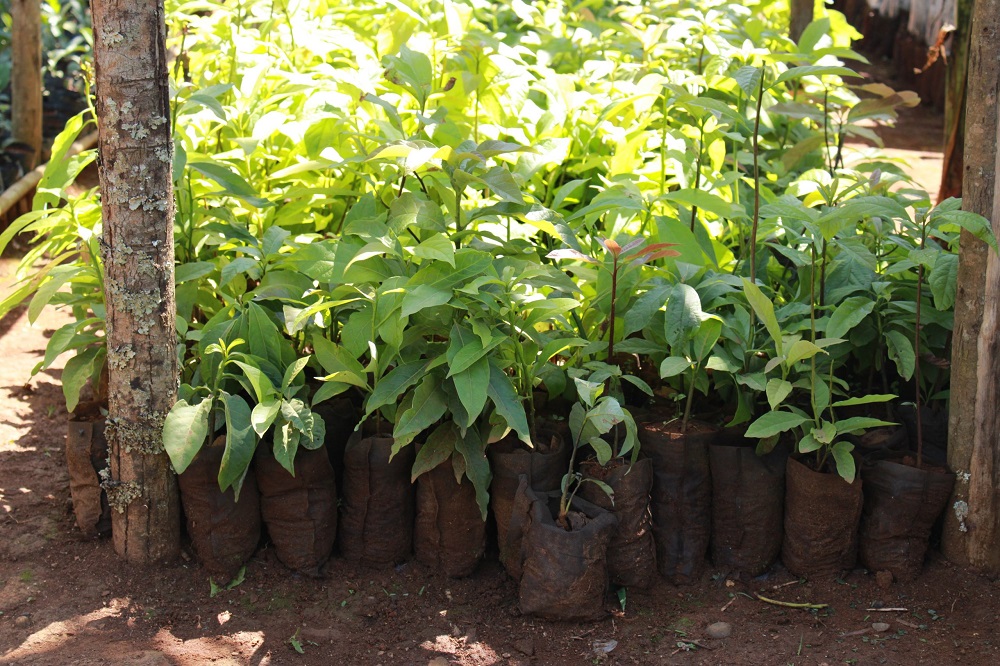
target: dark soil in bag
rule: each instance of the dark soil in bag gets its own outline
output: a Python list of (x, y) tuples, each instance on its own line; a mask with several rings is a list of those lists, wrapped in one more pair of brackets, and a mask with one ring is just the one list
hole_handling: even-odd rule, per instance
[(520, 475), (528, 476), (529, 488), (543, 492), (559, 489), (563, 475), (567, 472), (571, 452), (569, 442), (558, 434), (555, 429), (539, 426), (539, 441), (535, 443), (535, 449), (529, 449), (512, 434), (487, 448), (487, 452), (491, 465), (493, 476), (490, 487), (490, 504), (496, 521), (500, 561), (510, 574), (512, 563), (520, 549), (519, 543), (510, 541), (507, 537), (507, 532)]
[(107, 536), (111, 535), (111, 514), (106, 494), (101, 486), (100, 472), (108, 467), (108, 444), (104, 436), (105, 420), (98, 407), (94, 405), (80, 405), (70, 417), (67, 428), (66, 455), (71, 495), (76, 523), (86, 537)]
[(919, 469), (900, 460), (876, 460), (865, 462), (860, 475), (864, 481), (864, 505), (861, 523), (859, 556), (863, 565), (873, 571), (889, 571), (897, 581), (908, 581), (916, 578), (923, 566), (933, 526), (947, 505), (955, 482), (955, 475), (941, 470)]
[(312, 409), (324, 419), (326, 436), (324, 442), (335, 473), (336, 487), (343, 490), (343, 479), (344, 457), (347, 443), (353, 434), (359, 420), (359, 415), (352, 401), (348, 398), (338, 397), (321, 403)]
[(575, 525), (571, 531), (557, 525), (554, 515), (558, 512), (558, 493), (540, 493), (530, 489), (525, 476), (524, 482), (519, 485), (517, 505), (526, 509), (526, 513), (512, 520), (512, 528), (523, 532), (520, 557), (519, 609), (522, 613), (553, 620), (585, 621), (599, 619), (605, 615), (604, 600), (608, 585), (608, 577), (606, 556), (608, 543), (618, 522), (613, 514), (583, 500), (574, 499), (572, 521)]
[(456, 482), (453, 464), (451, 458), (417, 478), (416, 484), (416, 517), (414, 527), (414, 548), (416, 560), (455, 579), (473, 574), (485, 551), (486, 539), (486, 525), (476, 499), (475, 488), (467, 477), (463, 476), (461, 483)]
[(198, 560), (205, 569), (223, 582), (233, 579), (241, 568), (251, 557), (259, 544), (261, 533), (261, 520), (260, 501), (254, 468), (249, 469), (243, 482), (238, 503), (232, 488), (222, 491), (218, 487), (218, 475), (225, 448), (225, 438), (219, 437), (213, 445), (203, 447), (185, 471), (178, 478), (181, 500), (186, 520), (187, 531)]
[(406, 446), (389, 462), (393, 441), (391, 437), (361, 437), (361, 433), (354, 433), (347, 445), (344, 458), (344, 482), (340, 529), (340, 550), (346, 559), (379, 567), (395, 565), (409, 558), (413, 547), (415, 488), (410, 479), (415, 453), (414, 447)]
[(849, 484), (834, 472), (828, 473), (816, 472), (792, 457), (787, 461), (784, 531), (781, 558), (787, 569), (795, 575), (807, 578), (837, 576), (841, 571), (853, 569), (857, 561), (858, 527), (863, 503), (862, 482), (860, 478)]
[(608, 571), (610, 582), (617, 585), (644, 589), (651, 585), (656, 574), (656, 550), (653, 538), (650, 504), (650, 495), (653, 483), (653, 467), (651, 459), (643, 458), (631, 465), (625, 464), (603, 468), (593, 461), (585, 462), (581, 467), (584, 476), (598, 479), (609, 485), (614, 492), (613, 501), (602, 488), (592, 483), (583, 483), (578, 492), (578, 497), (614, 514), (619, 522), (609, 541), (607, 552)]
[(334, 475), (325, 446), (310, 451), (300, 446), (295, 457), (295, 476), (291, 475), (278, 463), (268, 445), (264, 443), (258, 449), (254, 462), (261, 499), (261, 509), (263, 520), (280, 561), (291, 569), (310, 575), (319, 576), (320, 568), (331, 555), (337, 532), (337, 497)]
[(782, 544), (786, 462), (789, 447), (780, 445), (765, 456), (757, 456), (753, 443), (737, 435), (721, 438), (720, 442), (709, 446), (713, 499), (712, 540), (712, 560), (716, 567), (756, 576), (767, 570), (778, 557)]
[(692, 584), (698, 580), (704, 567), (711, 534), (712, 488), (708, 451), (708, 446), (717, 436), (717, 430), (704, 424), (689, 423), (687, 433), (676, 432), (680, 426), (679, 421), (668, 423), (653, 421), (640, 424), (639, 433), (642, 454), (652, 459), (654, 479), (651, 497), (651, 511), (658, 569), (663, 576), (675, 584)]

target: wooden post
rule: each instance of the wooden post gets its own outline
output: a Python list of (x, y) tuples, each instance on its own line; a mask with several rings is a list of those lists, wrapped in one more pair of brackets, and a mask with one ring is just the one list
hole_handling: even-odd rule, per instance
[[(997, 257), (989, 257), (986, 245), (963, 230), (954, 319), (949, 428), (948, 464), (958, 477), (951, 503), (946, 513), (942, 547), (945, 555), (953, 562), (1000, 574), (1000, 546), (998, 542), (996, 485), (989, 487), (996, 474), (994, 460), (1000, 429), (998, 404), (987, 402), (996, 392), (995, 384), (1000, 380), (999, 319), (1000, 298)], [(973, 12), (967, 90), (963, 187), (963, 209), (989, 217), (996, 215), (998, 112), (998, 96), (1000, 92), (1000, 60), (995, 56), (1000, 45), (1000, 0), (976, 0)], [(1000, 217), (992, 217), (994, 233), (1000, 233)]]
[(814, 0), (790, 0), (790, 18), (789, 35), (792, 40), (797, 43), (806, 27), (814, 20)]
[(945, 135), (942, 175), (938, 196), (938, 201), (962, 195), (962, 181), (964, 146), (965, 100), (968, 77), (968, 63), (973, 7), (973, 0), (955, 0), (955, 31), (951, 36), (951, 52), (948, 56), (946, 74)]
[(11, 107), (12, 139), (22, 145), (26, 156), (23, 165), (25, 172), (32, 170), (39, 162), (42, 140), (42, 113), (41, 32), (40, 0), (13, 0), (11, 8), (12, 14), (12, 46)]
[(109, 412), (106, 431), (111, 450), (108, 495), (113, 508), (113, 539), (116, 552), (133, 564), (173, 560), (179, 553), (179, 501), (176, 480), (162, 445), (162, 422), (175, 400), (177, 384), (173, 235), (174, 206), (171, 174), (172, 148), (165, 39), (165, 18), (162, 0), (94, 0), (92, 7), (99, 138), (99, 168), (103, 217), (102, 254), (104, 258)]

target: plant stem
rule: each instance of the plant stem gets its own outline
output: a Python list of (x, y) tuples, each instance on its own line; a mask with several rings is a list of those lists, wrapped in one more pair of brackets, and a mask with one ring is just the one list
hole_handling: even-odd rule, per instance
[[(916, 463), (918, 470), (922, 464), (923, 431), (922, 425), (921, 377), (920, 358), (920, 341), (922, 286), (924, 275), (924, 266), (921, 262), (918, 268), (918, 275), (916, 301), (914, 336), (914, 347), (915, 365), (914, 369), (916, 422), (917, 438), (917, 458)], [(926, 242), (926, 217), (921, 224), (921, 241), (920, 248), (924, 250)]]
[(614, 351), (615, 329), (617, 282), (618, 274), (618, 257), (613, 255), (612, 284), (610, 298), (610, 314), (609, 331), (608, 354), (608, 363), (614, 364)]
[(762, 67), (756, 105), (756, 113), (754, 125), (753, 142), (754, 193), (754, 208), (750, 244), (750, 281), (755, 284), (756, 278), (756, 257), (757, 235), (759, 221), (760, 203), (759, 143), (759, 126), (764, 86), (765, 71)]
[(690, 417), (692, 407), (695, 388), (695, 384), (698, 366), (695, 366), (692, 371), (690, 378), (686, 400), (685, 408), (682, 419), (681, 430), (682, 434), (686, 432)]

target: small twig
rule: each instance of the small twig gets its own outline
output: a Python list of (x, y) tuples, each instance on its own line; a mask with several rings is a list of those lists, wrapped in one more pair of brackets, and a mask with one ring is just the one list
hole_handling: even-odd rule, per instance
[(571, 636), (572, 639), (577, 640), (584, 640), (584, 636), (585, 637), (591, 634), (595, 631), (595, 628), (593, 628), (589, 630), (585, 632), (584, 632), (578, 636)]
[(897, 607), (892, 608), (867, 608), (866, 611), (871, 612), (909, 612), (907, 608)]
[(954, 609), (956, 604), (960, 597), (956, 597), (956, 598), (953, 602), (950, 609), (950, 612), (954, 612)]
[(774, 605), (791, 608), (812, 609), (820, 609), (827, 608), (830, 604), (802, 603), (797, 603), (781, 601), (768, 598), (757, 593), (756, 598), (760, 601)]
[(771, 590), (776, 590), (793, 585), (798, 584), (802, 581), (798, 580), (795, 580), (785, 583), (776, 585), (771, 588)]
[(688, 640), (684, 642), (686, 642), (694, 645), (699, 648), (707, 650), (713, 650), (714, 648), (705, 644), (704, 644), (697, 640)]
[(920, 626), (916, 624), (900, 618), (897, 618), (895, 621), (900, 624), (915, 629), (920, 629)]
[(733, 596), (721, 609), (721, 612), (725, 612), (728, 608), (728, 607), (732, 605), (735, 600), (736, 600), (737, 596)]

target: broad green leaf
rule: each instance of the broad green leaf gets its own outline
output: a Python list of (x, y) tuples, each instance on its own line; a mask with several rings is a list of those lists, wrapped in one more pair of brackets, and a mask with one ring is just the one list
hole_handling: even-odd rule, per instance
[(410, 407), (398, 416), (393, 432), (394, 442), (393, 448), (396, 452), (401, 445), (409, 442), (416, 436), (435, 423), (443, 416), (447, 408), (447, 397), (434, 374), (427, 374), (413, 392), (413, 398)]
[(777, 378), (773, 378), (768, 381), (766, 388), (766, 396), (771, 409), (774, 410), (786, 399), (793, 389), (791, 382)]
[(406, 317), (426, 309), (443, 305), (449, 303), (453, 295), (451, 289), (438, 287), (427, 284), (419, 284), (407, 290), (401, 305), (401, 316)]
[(666, 358), (661, 362), (659, 370), (661, 378), (669, 378), (680, 374), (690, 369), (692, 365), (691, 361), (683, 357), (672, 356)]
[(48, 279), (40, 284), (29, 305), (28, 312), (29, 323), (34, 324), (44, 307), (48, 305), (54, 295), (62, 287), (85, 270), (84, 266), (69, 265), (55, 266), (48, 274)]
[(454, 260), (455, 248), (453, 242), (446, 236), (442, 233), (438, 233), (421, 242), (420, 244), (412, 248), (413, 255), (423, 259), (444, 261), (453, 267), (455, 266), (455, 258)]
[(460, 438), (458, 431), (453, 422), (447, 421), (438, 426), (427, 438), (426, 442), (419, 447), (411, 473), (411, 482), (415, 482), (418, 477), (448, 460), (455, 451), (456, 445)]
[(775, 315), (773, 304), (756, 285), (743, 277), (744, 294), (757, 316), (764, 324), (766, 329), (775, 345), (778, 357), (784, 355), (783, 349), (782, 332)]
[(887, 426), (892, 426), (897, 424), (870, 417), (851, 417), (837, 421), (836, 426), (839, 434), (853, 434), (866, 429)]
[(808, 359), (820, 353), (826, 353), (821, 347), (807, 340), (796, 340), (789, 349), (786, 356), (786, 362), (789, 367), (802, 360)]
[(189, 160), (189, 166), (214, 181), (223, 188), (224, 192), (240, 199), (258, 208), (269, 206), (270, 202), (265, 198), (258, 196), (258, 192), (239, 174), (219, 162), (204, 160)]
[(404, 392), (419, 381), (424, 375), (428, 366), (428, 362), (421, 360), (401, 363), (383, 377), (377, 384), (366, 402), (365, 418), (384, 405), (395, 403)]
[(788, 81), (799, 79), (805, 76), (814, 76), (819, 77), (835, 75), (842, 77), (856, 77), (861, 76), (847, 67), (824, 65), (808, 65), (790, 68), (777, 77), (777, 79), (768, 87), (772, 88)]
[(875, 304), (873, 300), (860, 296), (848, 298), (835, 308), (826, 327), (826, 336), (836, 338), (844, 338), (848, 332), (863, 321), (865, 317), (873, 311)]
[(62, 377), (62, 387), (68, 411), (73, 412), (78, 404), (80, 393), (87, 380), (94, 374), (94, 365), (100, 349), (96, 347), (91, 347), (77, 354), (68, 360), (63, 370)]
[(941, 311), (951, 310), (954, 305), (957, 292), (957, 279), (959, 263), (959, 257), (955, 254), (941, 253), (935, 260), (933, 269), (927, 277), (933, 296), (935, 308)]
[(273, 398), (256, 404), (252, 410), (250, 417), (250, 422), (254, 430), (259, 437), (263, 437), (266, 432), (270, 427), (281, 410), (281, 401), (277, 399)]
[(205, 443), (208, 436), (209, 416), (213, 406), (213, 400), (205, 400), (195, 405), (190, 405), (186, 400), (179, 400), (165, 417), (162, 438), (164, 448), (176, 473), (182, 474)]
[(233, 362), (242, 369), (246, 377), (249, 381), (254, 391), (258, 403), (265, 402), (277, 393), (270, 379), (260, 368), (245, 362), (237, 360)]
[(832, 447), (831, 452), (835, 461), (838, 474), (849, 483), (853, 483), (856, 477), (856, 464), (852, 455), (853, 445), (846, 442), (838, 442)]
[(466, 433), (465, 437), (459, 439), (455, 448), (465, 462), (465, 473), (475, 488), (477, 503), (480, 509), (482, 519), (486, 521), (489, 503), (489, 488), (492, 477), (490, 465), (485, 452), (485, 444), (475, 428), (470, 428)]
[(294, 461), (297, 451), (301, 434), (291, 423), (284, 423), (274, 432), (273, 453), (280, 465), (294, 477), (295, 473)]
[(710, 355), (721, 335), (723, 326), (722, 320), (714, 316), (708, 316), (700, 325), (696, 331), (691, 341), (695, 360), (700, 363)]
[(241, 396), (222, 393), (226, 425), (226, 442), (218, 476), (218, 483), (221, 490), (233, 487), (236, 500), (238, 500), (242, 484), (253, 457), (258, 442), (254, 429), (251, 425), (251, 410), (248, 404)]
[(602, 466), (606, 466), (613, 456), (613, 452), (611, 447), (605, 440), (600, 437), (593, 437), (588, 442), (588, 443), (594, 451), (598, 462)]
[(504, 419), (508, 426), (516, 432), (520, 440), (530, 446), (534, 447), (529, 430), (524, 408), (519, 399), (509, 378), (503, 371), (491, 362), (489, 384), (487, 392), (496, 409), (496, 413)]
[(666, 306), (664, 329), (664, 336), (672, 350), (676, 350), (692, 337), (706, 316), (702, 309), (699, 295), (691, 286), (681, 283), (676, 286), (671, 294)]
[(800, 426), (808, 420), (806, 417), (788, 412), (782, 411), (775, 411), (764, 414), (750, 425), (745, 435), (748, 438), (764, 438), (784, 432)]
[(747, 96), (753, 99), (756, 99), (762, 76), (763, 76), (763, 68), (750, 66), (742, 66), (732, 76)]
[(889, 358), (893, 360), (901, 377), (905, 380), (909, 380), (914, 375), (916, 359), (913, 345), (909, 337), (903, 333), (897, 330), (890, 330), (885, 333), (885, 337)]
[(486, 404), (490, 374), (489, 360), (485, 357), (478, 360), (467, 369), (451, 376), (459, 397), (468, 414), (467, 422), (458, 424), (464, 428), (470, 427), (481, 414)]
[(798, 448), (799, 453), (808, 453), (819, 450), (823, 445), (814, 437), (812, 432), (810, 431), (803, 436), (799, 441)]

